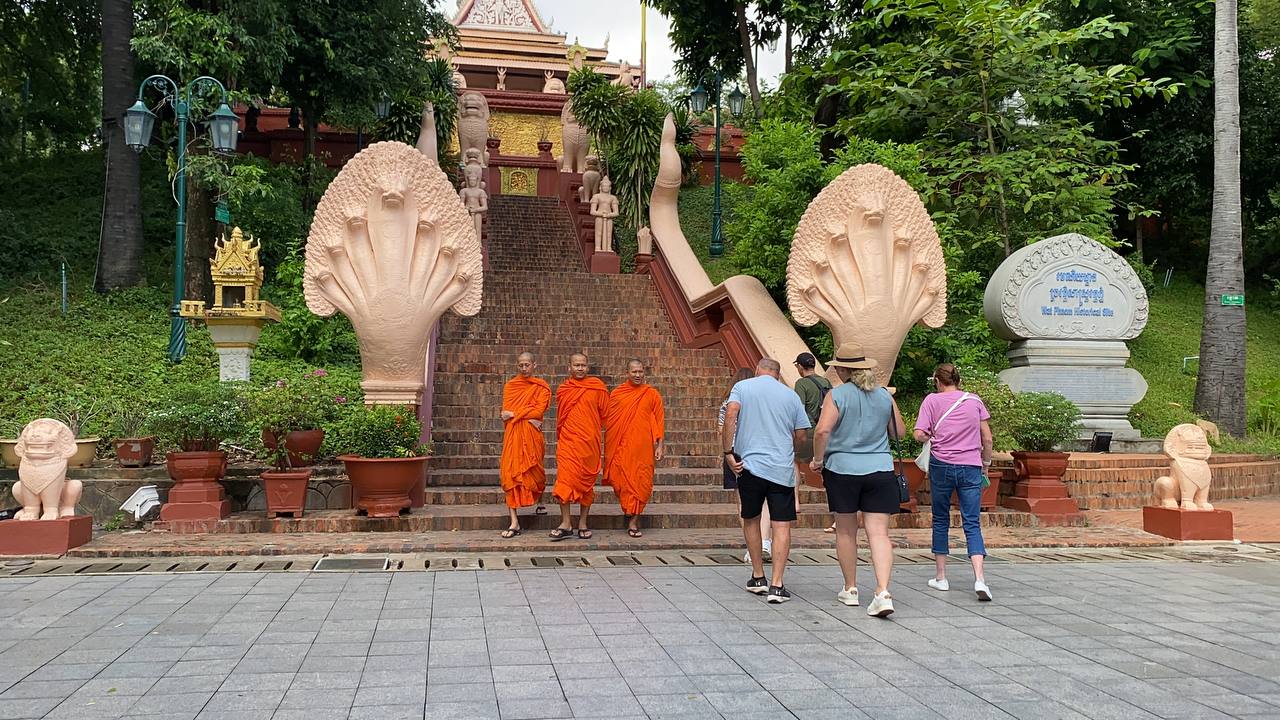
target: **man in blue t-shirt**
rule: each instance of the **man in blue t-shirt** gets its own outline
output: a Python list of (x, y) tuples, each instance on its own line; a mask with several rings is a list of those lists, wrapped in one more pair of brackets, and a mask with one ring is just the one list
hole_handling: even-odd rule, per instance
[[(767, 594), (767, 602), (782, 603), (791, 599), (783, 584), (783, 575), (789, 551), (791, 523), (796, 520), (796, 499), (795, 450), (806, 442), (811, 425), (799, 396), (780, 380), (780, 363), (771, 358), (762, 358), (756, 366), (756, 377), (736, 383), (729, 396), (722, 436), (722, 447), (731, 469), (737, 474), (744, 533), (752, 563), (752, 576), (745, 587), (750, 593)], [(764, 577), (760, 515), (766, 501), (769, 506), (773, 539), (771, 583)]]

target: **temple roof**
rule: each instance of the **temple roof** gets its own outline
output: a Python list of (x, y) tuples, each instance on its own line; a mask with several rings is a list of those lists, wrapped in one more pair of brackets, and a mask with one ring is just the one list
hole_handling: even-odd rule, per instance
[(549, 31), (531, 0), (465, 0), (461, 5), (452, 23), (459, 28), (479, 28), (492, 29), (549, 35)]

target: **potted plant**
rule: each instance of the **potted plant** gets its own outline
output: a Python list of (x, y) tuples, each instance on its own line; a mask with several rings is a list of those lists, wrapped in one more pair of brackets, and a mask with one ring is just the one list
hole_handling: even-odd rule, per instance
[(173, 384), (149, 417), (150, 428), (168, 443), (180, 447), (179, 451), (166, 453), (166, 468), (175, 485), (168, 493), (168, 501), (161, 510), (161, 520), (216, 519), (229, 515), (229, 503), (219, 482), (226, 470), (227, 455), (218, 448), (224, 439), (235, 436), (242, 429), (244, 418), (242, 400), (233, 384), (214, 381)]
[(277, 517), (286, 513), (299, 518), (304, 512), (311, 465), (318, 454), (325, 438), (323, 426), (333, 420), (338, 406), (326, 380), (328, 374), (321, 368), (297, 378), (281, 379), (251, 394), (248, 400), (248, 410), (251, 418), (262, 428), (261, 441), (272, 469), (262, 473), (268, 517)]
[(336, 426), (337, 437), (334, 444), (346, 453), (338, 457), (344, 464), (351, 483), (353, 500), (358, 512), (364, 512), (370, 517), (394, 517), (411, 506), (410, 492), (425, 478), (426, 466), (432, 447), (421, 442), (422, 427), (412, 406), (367, 405), (355, 403)]
[(122, 402), (113, 410), (116, 438), (113, 442), (118, 464), (124, 467), (145, 467), (152, 463), (156, 437), (146, 434), (144, 430), (148, 421), (148, 413), (141, 404)]
[(50, 416), (66, 424), (76, 437), (77, 452), (68, 461), (69, 467), (91, 467), (96, 456), (97, 445), (102, 439), (98, 436), (83, 436), (86, 431), (104, 411), (104, 405), (99, 401), (71, 396), (59, 402), (52, 404), (49, 409)]
[(1011, 507), (1039, 514), (1061, 514), (1079, 512), (1075, 501), (1070, 499), (1062, 479), (1068, 466), (1069, 454), (1053, 449), (1075, 438), (1081, 414), (1077, 406), (1058, 393), (1046, 392), (1025, 392), (1016, 394), (1010, 418), (1009, 431), (1018, 450), (1012, 452), (1017, 479), (1014, 495), (1009, 501)]
[(545, 125), (540, 130), (539, 137), (536, 146), (540, 155), (549, 155), (554, 144), (550, 141), (549, 130)]
[(19, 460), (15, 450), (23, 425), (20, 421), (14, 418), (5, 418), (0, 421), (0, 461), (5, 467), (18, 468)]

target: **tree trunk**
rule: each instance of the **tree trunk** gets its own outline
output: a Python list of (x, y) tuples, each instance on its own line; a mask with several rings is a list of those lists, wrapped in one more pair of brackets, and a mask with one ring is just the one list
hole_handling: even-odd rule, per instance
[(105, 146), (105, 183), (98, 255), (94, 287), (99, 292), (137, 285), (143, 281), (142, 262), (143, 240), (140, 206), (140, 159), (124, 142), (121, 118), (135, 97), (134, 61), (130, 46), (132, 32), (133, 10), (131, 0), (102, 0), (102, 124)]
[(735, 7), (744, 60), (745, 71), (753, 105), (752, 110), (753, 114), (759, 114), (761, 102), (753, 51), (748, 22), (746, 15), (746, 2), (736, 2)]
[(784, 46), (784, 73), (790, 73), (792, 69), (793, 49), (790, 22), (784, 23), (784, 33), (785, 37)]
[(214, 226), (213, 213), (213, 204), (209, 191), (188, 174), (187, 181), (187, 219), (186, 236), (184, 299), (203, 300), (207, 303), (212, 302), (212, 285), (209, 262), (213, 253)]
[(1240, 169), (1240, 134), (1238, 80), (1237, 0), (1218, 0), (1215, 7), (1214, 86), (1214, 190), (1204, 312), (1194, 410), (1234, 436), (1243, 436), (1246, 430), (1245, 375), (1246, 327), (1244, 305), (1223, 305), (1224, 295), (1244, 295)]

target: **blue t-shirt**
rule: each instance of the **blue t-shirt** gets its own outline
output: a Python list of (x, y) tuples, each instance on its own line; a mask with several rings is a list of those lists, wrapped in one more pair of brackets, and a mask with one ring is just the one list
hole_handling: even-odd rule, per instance
[(867, 393), (851, 383), (845, 383), (831, 391), (830, 395), (839, 413), (838, 420), (827, 443), (823, 465), (833, 472), (844, 475), (866, 475), (874, 472), (891, 471), (893, 467), (888, 435), (888, 426), (893, 416), (893, 402), (887, 390), (880, 386)]
[(783, 383), (766, 374), (735, 383), (728, 400), (740, 405), (734, 448), (742, 460), (747, 470), (757, 477), (782, 485), (792, 487), (796, 485), (793, 430), (811, 428), (803, 403), (797, 394)]

